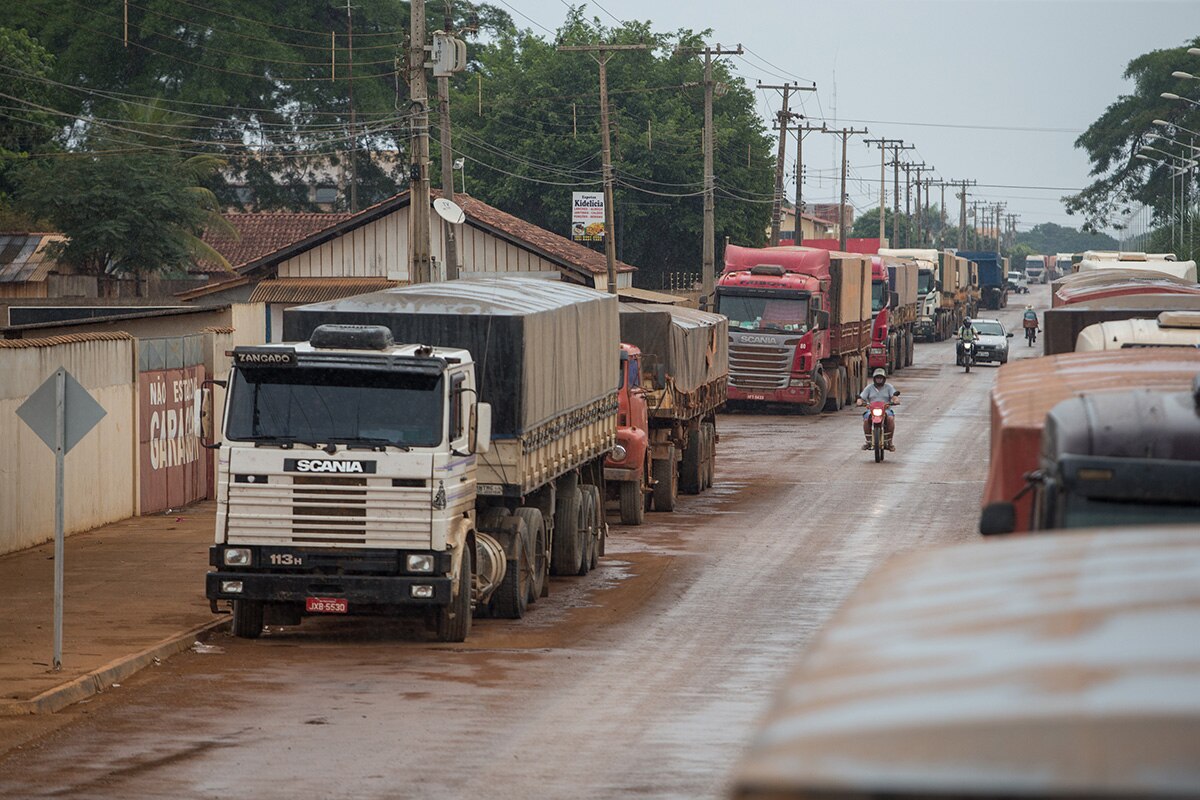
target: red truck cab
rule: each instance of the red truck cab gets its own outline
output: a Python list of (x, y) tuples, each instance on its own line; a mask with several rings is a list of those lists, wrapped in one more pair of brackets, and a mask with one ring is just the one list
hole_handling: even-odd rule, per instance
[(872, 284), (872, 311), (873, 315), (871, 341), (868, 351), (868, 367), (872, 370), (880, 367), (889, 368), (888, 346), (889, 340), (889, 308), (890, 294), (888, 271), (880, 256), (871, 256)]
[(648, 485), (649, 419), (645, 392), (641, 384), (641, 352), (638, 347), (622, 342), (620, 360), (620, 384), (618, 390), (618, 419), (617, 444), (607, 457), (604, 464), (604, 475), (607, 482), (620, 484), (622, 507), (622, 523), (627, 524), (640, 524), (643, 507), (643, 487)]

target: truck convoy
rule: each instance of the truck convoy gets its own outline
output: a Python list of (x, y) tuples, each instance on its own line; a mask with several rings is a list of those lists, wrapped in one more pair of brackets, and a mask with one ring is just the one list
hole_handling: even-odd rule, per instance
[(253, 639), (266, 624), (297, 625), (305, 615), (423, 613), (442, 641), (464, 641), (475, 610), (516, 618), (549, 589), (547, 576), (586, 573), (605, 546), (603, 460), (616, 443), (619, 324), (616, 298), (590, 289), (538, 279), (505, 278), (417, 285), (289, 309), (283, 318), (286, 343), (234, 349), (219, 462), (216, 543), (211, 552), (205, 591), (215, 612), (219, 603), (232, 602), (234, 635)]
[(620, 303), (621, 355), (617, 444), (605, 462), (604, 475), (610, 497), (618, 499), (622, 524), (641, 525), (646, 510), (673, 511), (677, 491), (696, 495), (712, 485), (718, 439), (715, 413), (726, 402), (728, 377), (728, 327), (726, 317), (697, 310), (653, 304)]
[(868, 369), (883, 368), (890, 374), (913, 363), (915, 338), (914, 329), (918, 311), (918, 266), (913, 261), (888, 257), (872, 256), (872, 312), (874, 316), (872, 326), (871, 344), (868, 350)]
[(871, 264), (868, 257), (805, 247), (749, 248), (731, 245), (726, 248), (724, 271), (716, 286), (717, 310), (729, 319), (729, 399), (731, 403), (785, 403), (805, 414), (819, 414), (823, 409), (836, 410), (851, 402), (867, 377), (866, 359), (871, 333)]
[(976, 251), (961, 251), (956, 255), (976, 263), (978, 267), (978, 283), (980, 290), (980, 307), (990, 310), (997, 310), (1007, 306), (1007, 261), (996, 252)]
[[(1166, 506), (1189, 506), (1190, 519), (1200, 520), (1200, 497), (1194, 490), (1200, 483), (1200, 417), (1196, 416), (1192, 394), (1200, 367), (1200, 349), (1170, 347), (1075, 353), (1021, 360), (1000, 371), (991, 396), (991, 449), (979, 530), (985, 533), (1127, 523), (1138, 513), (1151, 522), (1178, 518), (1177, 510)], [(1165, 478), (1175, 468), (1184, 484)], [(1179, 495), (1179, 487), (1189, 487), (1190, 498)], [(1107, 394), (1121, 395), (1123, 399), (1105, 400)]]

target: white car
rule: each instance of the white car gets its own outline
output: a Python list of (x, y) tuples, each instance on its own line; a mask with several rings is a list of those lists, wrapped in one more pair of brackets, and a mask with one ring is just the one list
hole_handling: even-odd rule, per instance
[(1029, 293), (1029, 285), (1027, 277), (1024, 272), (1014, 271), (1009, 271), (1007, 278), (1007, 282), (1010, 289), (1016, 293)]
[(972, 324), (978, 335), (975, 351), (975, 362), (996, 362), (1002, 365), (1008, 362), (1009, 355), (1009, 340), (1014, 335), (1006, 331), (1002, 323), (994, 319), (973, 319)]

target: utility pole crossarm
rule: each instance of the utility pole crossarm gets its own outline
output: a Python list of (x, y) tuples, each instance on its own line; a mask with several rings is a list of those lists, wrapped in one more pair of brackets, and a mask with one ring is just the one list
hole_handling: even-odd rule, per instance
[(557, 46), (559, 52), (588, 52), (599, 65), (603, 185), (605, 198), (605, 230), (604, 239), (607, 268), (607, 289), (610, 294), (617, 294), (614, 194), (614, 178), (611, 160), (611, 136), (609, 116), (606, 65), (613, 52), (647, 50), (650, 45), (642, 44), (595, 44), (591, 45)]

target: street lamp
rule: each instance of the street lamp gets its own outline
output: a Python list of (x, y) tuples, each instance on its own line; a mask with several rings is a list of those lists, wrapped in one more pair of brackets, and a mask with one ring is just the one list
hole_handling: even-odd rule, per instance
[(1200, 78), (1198, 78), (1193, 74), (1181, 71), (1174, 71), (1171, 76), (1180, 79), (1200, 80)]
[(1173, 93), (1165, 92), (1160, 94), (1160, 98), (1171, 100), (1181, 100), (1195, 106), (1200, 107), (1200, 102), (1194, 101), (1188, 98)]
[(1200, 48), (1189, 48), (1186, 52), (1190, 55), (1196, 56), (1200, 56)]
[(1154, 119), (1151, 124), (1162, 127), (1172, 127), (1196, 136), (1200, 136), (1200, 132), (1192, 130), (1176, 123), (1170, 122), (1166, 120), (1158, 119)]
[(1167, 142), (1196, 151), (1200, 151), (1200, 147), (1199, 147), (1179, 141), (1167, 136), (1152, 133), (1146, 135), (1145, 139), (1150, 140)]

